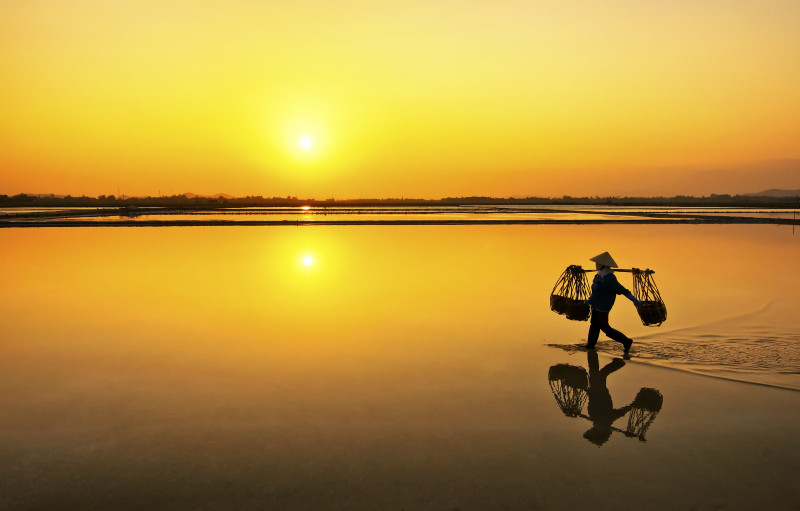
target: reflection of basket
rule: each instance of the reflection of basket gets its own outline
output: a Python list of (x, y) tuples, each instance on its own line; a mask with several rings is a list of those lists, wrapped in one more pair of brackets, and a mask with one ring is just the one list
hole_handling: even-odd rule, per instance
[(567, 319), (581, 321), (586, 321), (589, 317), (589, 307), (585, 305), (585, 301), (589, 298), (589, 287), (585, 272), (580, 266), (574, 265), (570, 265), (562, 274), (556, 283), (550, 295), (550, 309), (561, 315), (566, 315)]
[(642, 442), (646, 441), (645, 434), (661, 409), (663, 404), (663, 397), (659, 391), (651, 388), (642, 388), (636, 396), (632, 404), (628, 419), (627, 427), (625, 432), (626, 436), (638, 438)]
[(642, 388), (637, 394), (633, 402), (633, 406), (653, 412), (658, 412), (661, 410), (663, 403), (663, 396), (658, 390), (650, 388)]
[(633, 296), (642, 303), (636, 308), (640, 318), (645, 326), (659, 326), (667, 319), (667, 314), (666, 307), (662, 299), (654, 280), (652, 276), (654, 272), (650, 270), (641, 270), (634, 268), (632, 269), (633, 279)]
[(649, 326), (654, 325), (658, 326), (666, 320), (667, 314), (666, 308), (663, 302), (651, 301), (642, 301), (639, 306), (636, 307), (638, 313), (644, 325)]
[(568, 364), (558, 364), (551, 367), (548, 374), (548, 378), (551, 389), (559, 407), (566, 416), (573, 417), (577, 417), (581, 412), (587, 400), (588, 376), (585, 369), (581, 367)]

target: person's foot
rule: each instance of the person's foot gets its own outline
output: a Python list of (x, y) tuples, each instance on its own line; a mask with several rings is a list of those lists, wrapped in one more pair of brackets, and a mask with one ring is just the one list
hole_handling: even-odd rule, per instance
[(633, 340), (631, 339), (627, 339), (629, 340), (625, 343), (623, 343), (624, 349), (624, 353), (627, 354), (628, 354), (631, 347), (633, 343)]

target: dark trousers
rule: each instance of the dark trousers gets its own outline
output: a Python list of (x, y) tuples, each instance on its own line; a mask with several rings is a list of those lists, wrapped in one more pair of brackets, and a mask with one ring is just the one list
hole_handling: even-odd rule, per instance
[(587, 342), (587, 347), (594, 347), (598, 339), (600, 331), (610, 338), (626, 346), (633, 342), (632, 340), (617, 330), (616, 330), (609, 325), (608, 320), (609, 312), (602, 312), (593, 309), (591, 313), (591, 319)]

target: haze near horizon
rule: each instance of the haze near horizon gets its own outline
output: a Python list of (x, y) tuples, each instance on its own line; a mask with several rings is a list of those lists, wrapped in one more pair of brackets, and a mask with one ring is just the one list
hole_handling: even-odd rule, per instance
[(176, 193), (355, 198), (400, 196), (426, 198), (461, 196), (659, 195), (757, 192), (769, 188), (800, 188), (800, 34), (800, 3), (788, 0), (689, 3), (633, 2), (613, 5), (592, 1), (506, 3), (490, 5), (474, 1), (405, 2), (311, 1), (298, 4), (236, 0), (222, 5), (183, 0), (131, 2), (79, 0), (67, 3), (45, 0), (37, 2), (0, 2), (0, 64), (5, 72), (0, 88), (0, 194), (33, 193), (150, 195)]

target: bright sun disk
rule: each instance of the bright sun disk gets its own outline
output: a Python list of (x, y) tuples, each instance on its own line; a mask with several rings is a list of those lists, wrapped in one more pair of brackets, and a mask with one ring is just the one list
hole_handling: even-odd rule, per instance
[(315, 143), (314, 139), (311, 135), (307, 134), (300, 134), (297, 139), (297, 145), (299, 149), (305, 152), (311, 151), (314, 147)]

